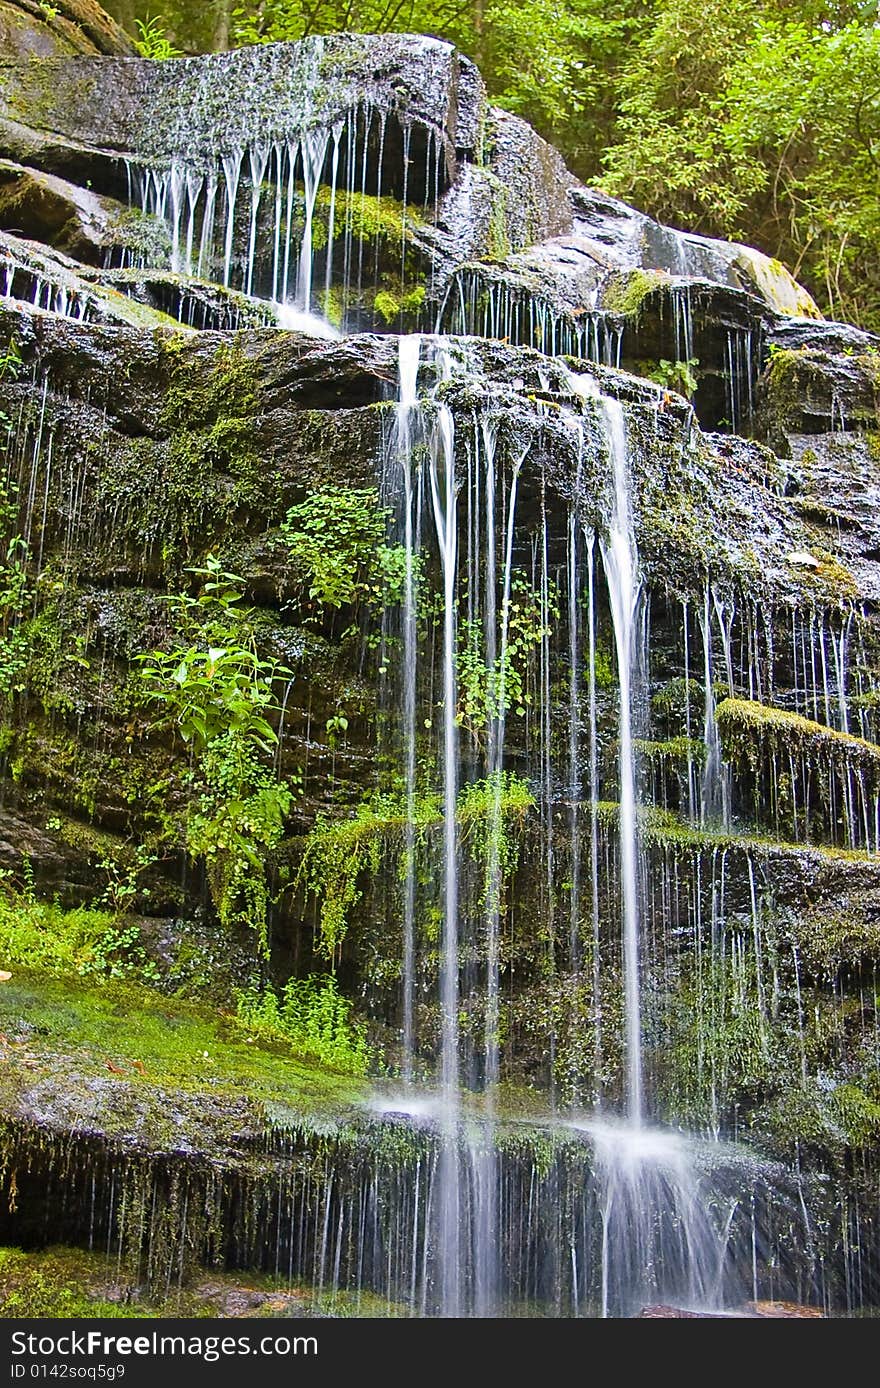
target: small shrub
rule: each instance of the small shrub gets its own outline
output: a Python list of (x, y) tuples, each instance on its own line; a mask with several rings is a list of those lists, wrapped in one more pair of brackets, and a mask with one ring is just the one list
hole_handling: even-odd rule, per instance
[(290, 979), (279, 993), (271, 988), (242, 990), (237, 997), (237, 1017), (252, 1031), (260, 1035), (285, 1040), (303, 1054), (344, 1073), (359, 1075), (365, 1074), (371, 1057), (362, 1026), (351, 1019), (351, 1002), (340, 993), (333, 975), (311, 975), (303, 979)]

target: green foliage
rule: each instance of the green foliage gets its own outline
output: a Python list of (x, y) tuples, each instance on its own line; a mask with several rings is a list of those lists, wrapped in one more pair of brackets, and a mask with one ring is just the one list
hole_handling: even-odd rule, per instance
[(664, 1072), (660, 1080), (664, 1102), (679, 1119), (696, 1126), (708, 1125), (733, 1112), (736, 1102), (760, 1100), (780, 1080), (780, 1056), (772, 1046), (773, 1034), (756, 1006), (757, 987), (754, 957), (749, 953), (736, 968), (720, 957), (703, 966), (700, 971), (688, 967), (674, 1001), (671, 1032), (664, 1053)]
[(395, 294), (387, 290), (380, 290), (375, 296), (373, 303), (374, 309), (387, 325), (394, 323), (403, 315), (417, 315), (425, 301), (426, 291), (424, 285), (419, 285), (402, 294)]
[[(55, 1249), (25, 1252), (16, 1248), (0, 1247), (0, 1301), (5, 1318), (25, 1319), (40, 1318), (65, 1319), (142, 1317), (150, 1313), (127, 1303), (108, 1300), (89, 1285), (94, 1260), (92, 1255), (69, 1249)], [(106, 1287), (111, 1286), (117, 1269), (115, 1264), (106, 1269)]]
[[(7, 380), (14, 381), (18, 377), (21, 367), (21, 355), (15, 338), (10, 338), (5, 348), (0, 355), (0, 382)], [(9, 434), (12, 428), (12, 419), (6, 411), (0, 409), (0, 440)]]
[(353, 488), (334, 486), (312, 494), (304, 501), (289, 509), (282, 527), (282, 534), (292, 560), (308, 588), (308, 597), (323, 607), (336, 609), (361, 604), (375, 612), (402, 597), (405, 578), (405, 549), (401, 546), (391, 546), (386, 543), (389, 513), (380, 503), (376, 488)]
[(331, 975), (311, 975), (303, 979), (289, 979), (279, 994), (272, 988), (242, 990), (237, 996), (237, 1018), (249, 1030), (259, 1035), (288, 1041), (296, 1052), (346, 1074), (365, 1075), (371, 1060), (363, 1027), (351, 1020), (351, 1002), (339, 993), (336, 979)]
[(512, 710), (518, 716), (524, 716), (532, 701), (528, 679), (531, 660), (543, 642), (552, 632), (551, 622), (559, 617), (558, 593), (552, 586), (546, 602), (523, 574), (513, 573), (510, 596), (501, 616), (501, 628), (506, 627), (506, 641), (491, 663), (487, 662), (485, 636), (482, 622), (478, 619), (463, 621), (456, 657), (456, 667), (459, 691), (457, 722), (475, 737), (484, 731), (490, 722)]
[(135, 21), (140, 36), (136, 43), (136, 48), (142, 57), (154, 60), (166, 60), (182, 56), (181, 51), (174, 47), (167, 35), (162, 17), (155, 16)]
[(269, 761), (278, 739), (269, 717), (277, 711), (274, 683), (291, 673), (277, 662), (259, 657), (248, 610), (242, 607), (241, 579), (223, 570), (219, 560), (209, 555), (206, 568), (192, 571), (204, 581), (198, 598), (181, 595), (170, 598), (187, 643), (167, 651), (154, 651), (141, 659), (145, 701), (164, 710), (155, 727), (170, 726), (193, 749), (195, 792), (187, 824), (187, 844), (192, 855), (205, 861), (215, 905), (223, 925), (247, 924), (256, 930), (263, 950), (267, 949), (268, 857), (281, 841), (285, 819), (294, 798), (291, 786), (279, 782)]
[[(326, 815), (319, 816), (307, 839), (296, 882), (319, 900), (319, 948), (330, 960), (335, 957), (347, 932), (349, 915), (361, 897), (359, 880), (364, 872), (378, 873), (382, 857), (383, 842), (394, 831), (400, 833), (406, 823), (399, 801), (386, 796), (376, 796), (371, 802), (359, 805), (353, 817), (342, 819)], [(438, 801), (434, 800), (429, 807), (422, 801), (419, 812), (435, 818), (439, 813)]]
[[(0, 698), (7, 698), (24, 690), (29, 661), (29, 634), (25, 620), (27, 610), (33, 598), (27, 571), (28, 550), (26, 542), (18, 531), (19, 503), (18, 484), (7, 474), (0, 482), (0, 614)], [(17, 380), (22, 367), (21, 352), (15, 339), (11, 337), (0, 357), (0, 382)], [(0, 410), (0, 441), (12, 431), (12, 420), (5, 411)]]
[(96, 981), (134, 977), (146, 982), (158, 977), (155, 964), (148, 959), (140, 942), (140, 932), (136, 925), (122, 921), (116, 911), (87, 907), (64, 909), (57, 902), (37, 901), (27, 881), (23, 890), (13, 884), (10, 874), (6, 873), (0, 883), (0, 967), (38, 969), (54, 975), (88, 977)]
[(690, 400), (696, 391), (698, 384), (698, 378), (695, 369), (699, 364), (699, 359), (693, 358), (684, 361), (670, 361), (662, 358), (652, 369), (645, 372), (646, 378), (653, 381), (666, 389), (678, 392)]
[[(407, 820), (405, 808), (399, 797), (381, 793), (361, 805), (347, 818), (320, 814), (306, 840), (296, 882), (319, 902), (318, 947), (330, 960), (337, 956), (348, 929), (351, 913), (361, 898), (364, 875), (377, 876), (386, 856), (397, 855), (400, 867)], [(461, 788), (456, 811), (462, 842), (472, 859), (486, 868), (491, 850), (495, 854), (493, 872), (499, 874), (501, 883), (515, 871), (517, 857), (511, 835), (520, 828), (534, 801), (527, 784), (512, 773), (504, 772)], [(441, 796), (432, 792), (417, 796), (411, 814), (417, 849), (443, 821)]]
[(503, 909), (505, 889), (516, 871), (519, 861), (519, 839), (528, 813), (536, 804), (528, 784), (513, 773), (501, 770), (493, 773), (483, 780), (465, 785), (459, 793), (457, 810), (462, 846), (468, 850), (472, 859), (483, 866), (483, 885), (482, 906), (487, 910), (500, 913)]
[(750, 242), (806, 277), (809, 287), (835, 316), (876, 323), (880, 314), (880, 263), (876, 257), (880, 212), (876, 195), (876, 148), (880, 130), (880, 94), (876, 85), (880, 40), (873, 15), (843, 4), (831, 16), (823, 5), (753, 4), (746, 0), (662, 0), (646, 23), (619, 79), (619, 121), (606, 158), (606, 186), (672, 222)]
[(0, 357), (0, 381), (7, 378), (14, 379), (19, 375), (22, 360), (20, 350), (15, 339), (11, 337)]
[[(30, 660), (31, 634), (24, 619), (27, 607), (32, 596), (26, 567), (27, 547), (23, 538), (17, 534), (12, 534), (5, 544), (5, 553), (0, 560), (0, 698), (22, 693), (26, 686), (26, 679)], [(17, 512), (17, 506), (11, 498), (15, 496), (14, 484), (9, 483), (5, 489), (0, 486), (0, 524)]]

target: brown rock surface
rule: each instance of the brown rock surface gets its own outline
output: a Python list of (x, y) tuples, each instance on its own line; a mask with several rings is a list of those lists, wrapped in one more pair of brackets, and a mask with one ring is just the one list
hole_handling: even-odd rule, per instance
[(134, 46), (120, 26), (93, 0), (53, 0), (52, 4), (41, 5), (38, 0), (0, 0), (0, 61), (7, 58), (56, 57), (81, 54), (128, 55), (134, 53)]
[(111, 227), (127, 210), (122, 206), (55, 176), (0, 159), (0, 228), (43, 243), (88, 264), (99, 265), (103, 263), (105, 246), (112, 237)]

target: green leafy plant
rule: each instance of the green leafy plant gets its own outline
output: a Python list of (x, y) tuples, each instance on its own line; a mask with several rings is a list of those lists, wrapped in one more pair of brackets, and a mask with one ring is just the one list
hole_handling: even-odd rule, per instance
[(323, 608), (338, 609), (362, 604), (372, 611), (381, 610), (385, 603), (400, 600), (405, 582), (406, 558), (404, 547), (387, 544), (388, 510), (381, 505), (376, 488), (328, 487), (289, 509), (282, 527), (282, 536), (296, 569), (300, 572), (310, 600)]
[[(19, 348), (15, 339), (11, 337), (0, 356), (0, 381), (17, 379), (21, 368), (22, 360)], [(6, 411), (0, 409), (0, 436), (9, 434), (12, 429), (12, 419)]]
[[(133, 905), (141, 889), (140, 884), (141, 875), (158, 859), (156, 854), (147, 844), (139, 844), (127, 851), (104, 854), (98, 865), (107, 876), (107, 884), (98, 905), (105, 905), (116, 914), (122, 914)], [(53, 826), (56, 831), (61, 828), (61, 821), (57, 819), (47, 824), (47, 829)]]
[(312, 975), (302, 979), (290, 979), (279, 993), (270, 987), (243, 990), (237, 994), (237, 1014), (239, 1021), (256, 1034), (288, 1041), (301, 1054), (347, 1074), (364, 1075), (370, 1063), (370, 1052), (363, 1027), (351, 1019), (351, 1002), (341, 994), (334, 975)]
[(553, 631), (549, 621), (559, 618), (558, 595), (554, 586), (543, 603), (540, 594), (523, 574), (515, 573), (512, 578), (510, 595), (502, 621), (502, 627), (506, 622), (507, 634), (504, 650), (500, 650), (491, 664), (486, 661), (484, 625), (477, 619), (463, 622), (461, 638), (456, 656), (459, 696), (457, 722), (477, 737), (494, 718), (511, 711), (522, 718), (531, 703), (528, 681), (530, 662), (543, 641)]
[[(23, 619), (32, 596), (27, 571), (27, 547), (23, 538), (14, 533), (5, 543), (5, 553), (0, 560), (0, 696), (8, 697), (22, 692), (25, 688), (30, 656), (30, 634)], [(17, 512), (14, 496), (14, 484), (9, 483), (5, 488), (0, 485), (0, 521)]]
[(8, 871), (0, 877), (0, 959), (4, 968), (20, 967), (37, 969), (60, 976), (78, 975), (96, 980), (134, 978), (150, 983), (158, 978), (158, 968), (146, 954), (140, 942), (140, 931), (135, 924), (122, 922), (114, 910), (82, 906), (67, 911), (56, 902), (38, 901), (34, 895), (32, 875), (25, 865), (22, 883), (17, 884)]
[(698, 386), (698, 375), (695, 369), (699, 364), (699, 358), (691, 358), (686, 361), (660, 359), (656, 366), (646, 372), (646, 377), (666, 389), (680, 393), (689, 399), (695, 394)]
[(142, 20), (137, 19), (136, 24), (140, 38), (135, 41), (135, 46), (142, 57), (162, 61), (182, 56), (182, 52), (171, 44), (164, 27), (164, 21), (159, 15)]
[(291, 672), (277, 661), (260, 658), (247, 609), (243, 607), (243, 580), (225, 570), (216, 556), (208, 556), (205, 568), (192, 570), (203, 582), (198, 598), (178, 594), (170, 599), (187, 643), (165, 651), (154, 651), (141, 659), (146, 702), (164, 710), (155, 727), (170, 727), (192, 749), (194, 793), (187, 822), (187, 843), (191, 855), (204, 860), (215, 905), (223, 925), (248, 924), (256, 930), (263, 950), (267, 949), (267, 913), (269, 901), (267, 859), (280, 842), (294, 794), (293, 786), (278, 780), (271, 762), (278, 738), (270, 719), (277, 709), (273, 685)]

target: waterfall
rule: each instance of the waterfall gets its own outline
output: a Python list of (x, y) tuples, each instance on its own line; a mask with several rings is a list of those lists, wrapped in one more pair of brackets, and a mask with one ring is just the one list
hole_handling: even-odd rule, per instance
[(414, 512), (416, 494), (413, 473), (413, 419), (417, 406), (417, 387), (421, 342), (418, 336), (404, 336), (399, 342), (399, 390), (394, 447), (403, 472), (404, 486), (404, 535), (405, 561), (403, 619), (403, 723), (405, 806), (405, 838), (403, 954), (403, 1077), (408, 1084), (412, 1080), (414, 1047), (413, 1014), (415, 978), (415, 816), (416, 774), (416, 677), (417, 599), (415, 572), (415, 545), (418, 532), (418, 517)]
[[(432, 400), (430, 414), (420, 408), (417, 391), (421, 338), (401, 337), (399, 348), (399, 386), (393, 446), (403, 483), (403, 537), (405, 556), (403, 611), (403, 749), (405, 800), (403, 963), (403, 1078), (412, 1082), (414, 1050), (413, 1004), (416, 966), (415, 917), (416, 884), (415, 873), (416, 716), (418, 676), (416, 551), (418, 543), (421, 487), (414, 477), (414, 445), (428, 443), (428, 492), (440, 562), (442, 591), (442, 736), (438, 747), (442, 794), (442, 925), (440, 945), (440, 1068), (442, 1135), (438, 1160), (438, 1237), (439, 1301), (442, 1314), (453, 1317), (461, 1314), (464, 1294), (462, 1279), (464, 1262), (461, 1223), (459, 992), (459, 863), (457, 809), (459, 777), (456, 670), (458, 554), (458, 506), (455, 467), (455, 426), (451, 409), (441, 401)], [(451, 363), (442, 341), (433, 342), (431, 360), (441, 382), (451, 374)]]
[(626, 1075), (626, 1111), (632, 1124), (640, 1127), (644, 1116), (639, 952), (638, 833), (635, 762), (633, 744), (633, 682), (637, 609), (641, 591), (637, 550), (633, 525), (628, 447), (623, 409), (620, 402), (601, 394), (592, 377), (572, 375), (571, 386), (581, 398), (595, 401), (603, 424), (612, 474), (612, 503), (605, 537), (600, 542), (608, 589), (617, 656), (619, 687), (619, 794), (621, 913), (623, 949)]
[[(170, 153), (164, 166), (128, 163), (130, 200), (138, 202), (143, 213), (167, 224), (171, 269), (182, 274), (203, 276), (303, 315), (320, 312), (350, 329), (362, 314), (370, 315), (379, 284), (380, 250), (400, 260), (400, 288), (405, 291), (410, 222), (416, 219), (406, 200), (420, 197), (410, 170), (415, 131), (428, 147), (424, 213), (439, 200), (444, 149), (431, 132), (409, 122), (401, 125), (402, 167), (386, 149), (386, 132), (391, 115), (365, 99), (328, 123), (318, 123), (306, 92), (291, 115), (291, 128), (222, 148), (192, 151), (181, 145)], [(387, 196), (400, 202), (401, 239), (393, 245), (370, 215), (366, 202)], [(152, 263), (145, 252), (130, 255), (138, 269)]]

